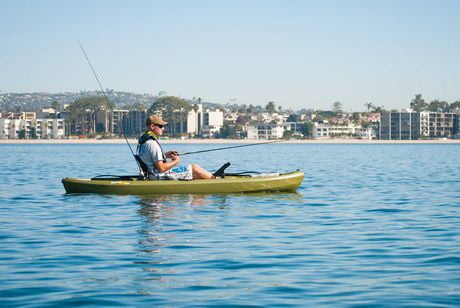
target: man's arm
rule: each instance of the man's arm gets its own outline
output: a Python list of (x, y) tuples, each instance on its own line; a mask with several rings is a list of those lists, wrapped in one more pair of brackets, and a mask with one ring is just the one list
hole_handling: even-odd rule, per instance
[(162, 160), (158, 160), (155, 164), (155, 168), (161, 173), (165, 172), (169, 170), (175, 166), (180, 162), (180, 160), (179, 156), (174, 155), (170, 155), (172, 160), (168, 162), (163, 162)]

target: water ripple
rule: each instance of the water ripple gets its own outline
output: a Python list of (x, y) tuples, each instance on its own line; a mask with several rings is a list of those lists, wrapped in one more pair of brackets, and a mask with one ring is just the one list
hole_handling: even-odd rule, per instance
[[(247, 152), (221, 152), (212, 156), (194, 157), (195, 162), (211, 170), (225, 161), (232, 161), (235, 171), (273, 166), (273, 161), (283, 161), (287, 152), (297, 158), (277, 167), (281, 172), (301, 168), (307, 175), (297, 193), (207, 195), (131, 196), (65, 195), (59, 179), (65, 176), (90, 177), (110, 170), (114, 173), (133, 173), (136, 167), (122, 145), (42, 145), (36, 146), (2, 145), (0, 204), (0, 266), (2, 273), (0, 284), (0, 305), (5, 306), (59, 306), (70, 305), (95, 306), (292, 306), (457, 306), (460, 301), (460, 193), (460, 166), (450, 164), (447, 169), (442, 152), (458, 158), (460, 147), (441, 145), (281, 145), (270, 145), (270, 156), (263, 147)], [(178, 151), (197, 150), (210, 147), (205, 145), (174, 145)], [(26, 172), (19, 166), (30, 166)]]

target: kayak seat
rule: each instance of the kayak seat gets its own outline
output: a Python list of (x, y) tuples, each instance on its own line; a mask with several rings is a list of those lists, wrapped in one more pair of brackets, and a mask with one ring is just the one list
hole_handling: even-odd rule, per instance
[(139, 156), (140, 155), (134, 155), (136, 161), (139, 167), (141, 175), (145, 178), (145, 179), (149, 177), (149, 171), (147, 165), (143, 162)]
[(231, 164), (232, 163), (228, 162), (226, 163), (222, 166), (215, 172), (212, 174), (216, 177), (220, 177), (224, 178), (225, 176), (225, 169), (227, 169)]

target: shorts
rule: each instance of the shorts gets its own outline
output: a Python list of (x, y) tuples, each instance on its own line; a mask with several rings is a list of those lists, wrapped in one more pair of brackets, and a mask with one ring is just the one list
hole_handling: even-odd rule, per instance
[(186, 165), (188, 166), (181, 166), (173, 167), (172, 169), (162, 173), (158, 173), (150, 176), (151, 179), (160, 180), (193, 180), (192, 166), (190, 165)]

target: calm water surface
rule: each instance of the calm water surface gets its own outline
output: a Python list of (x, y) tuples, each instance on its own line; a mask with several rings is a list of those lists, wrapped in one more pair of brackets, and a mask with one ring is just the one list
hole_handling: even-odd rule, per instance
[[(316, 305), (337, 306), (460, 306), (460, 145), (361, 145), (271, 144), (184, 157), (184, 163), (195, 162), (211, 170), (230, 160), (232, 172), (248, 170), (285, 171), (300, 169), (307, 175), (297, 193), (208, 195), (134, 196), (66, 195), (60, 181), (64, 176), (89, 177), (100, 174), (132, 174), (138, 171), (126, 145), (0, 145), (0, 306), (59, 306), (66, 305), (99, 306), (209, 306), (213, 305), (296, 306)], [(164, 148), (185, 151), (199, 150), (222, 145), (168, 145)]]

